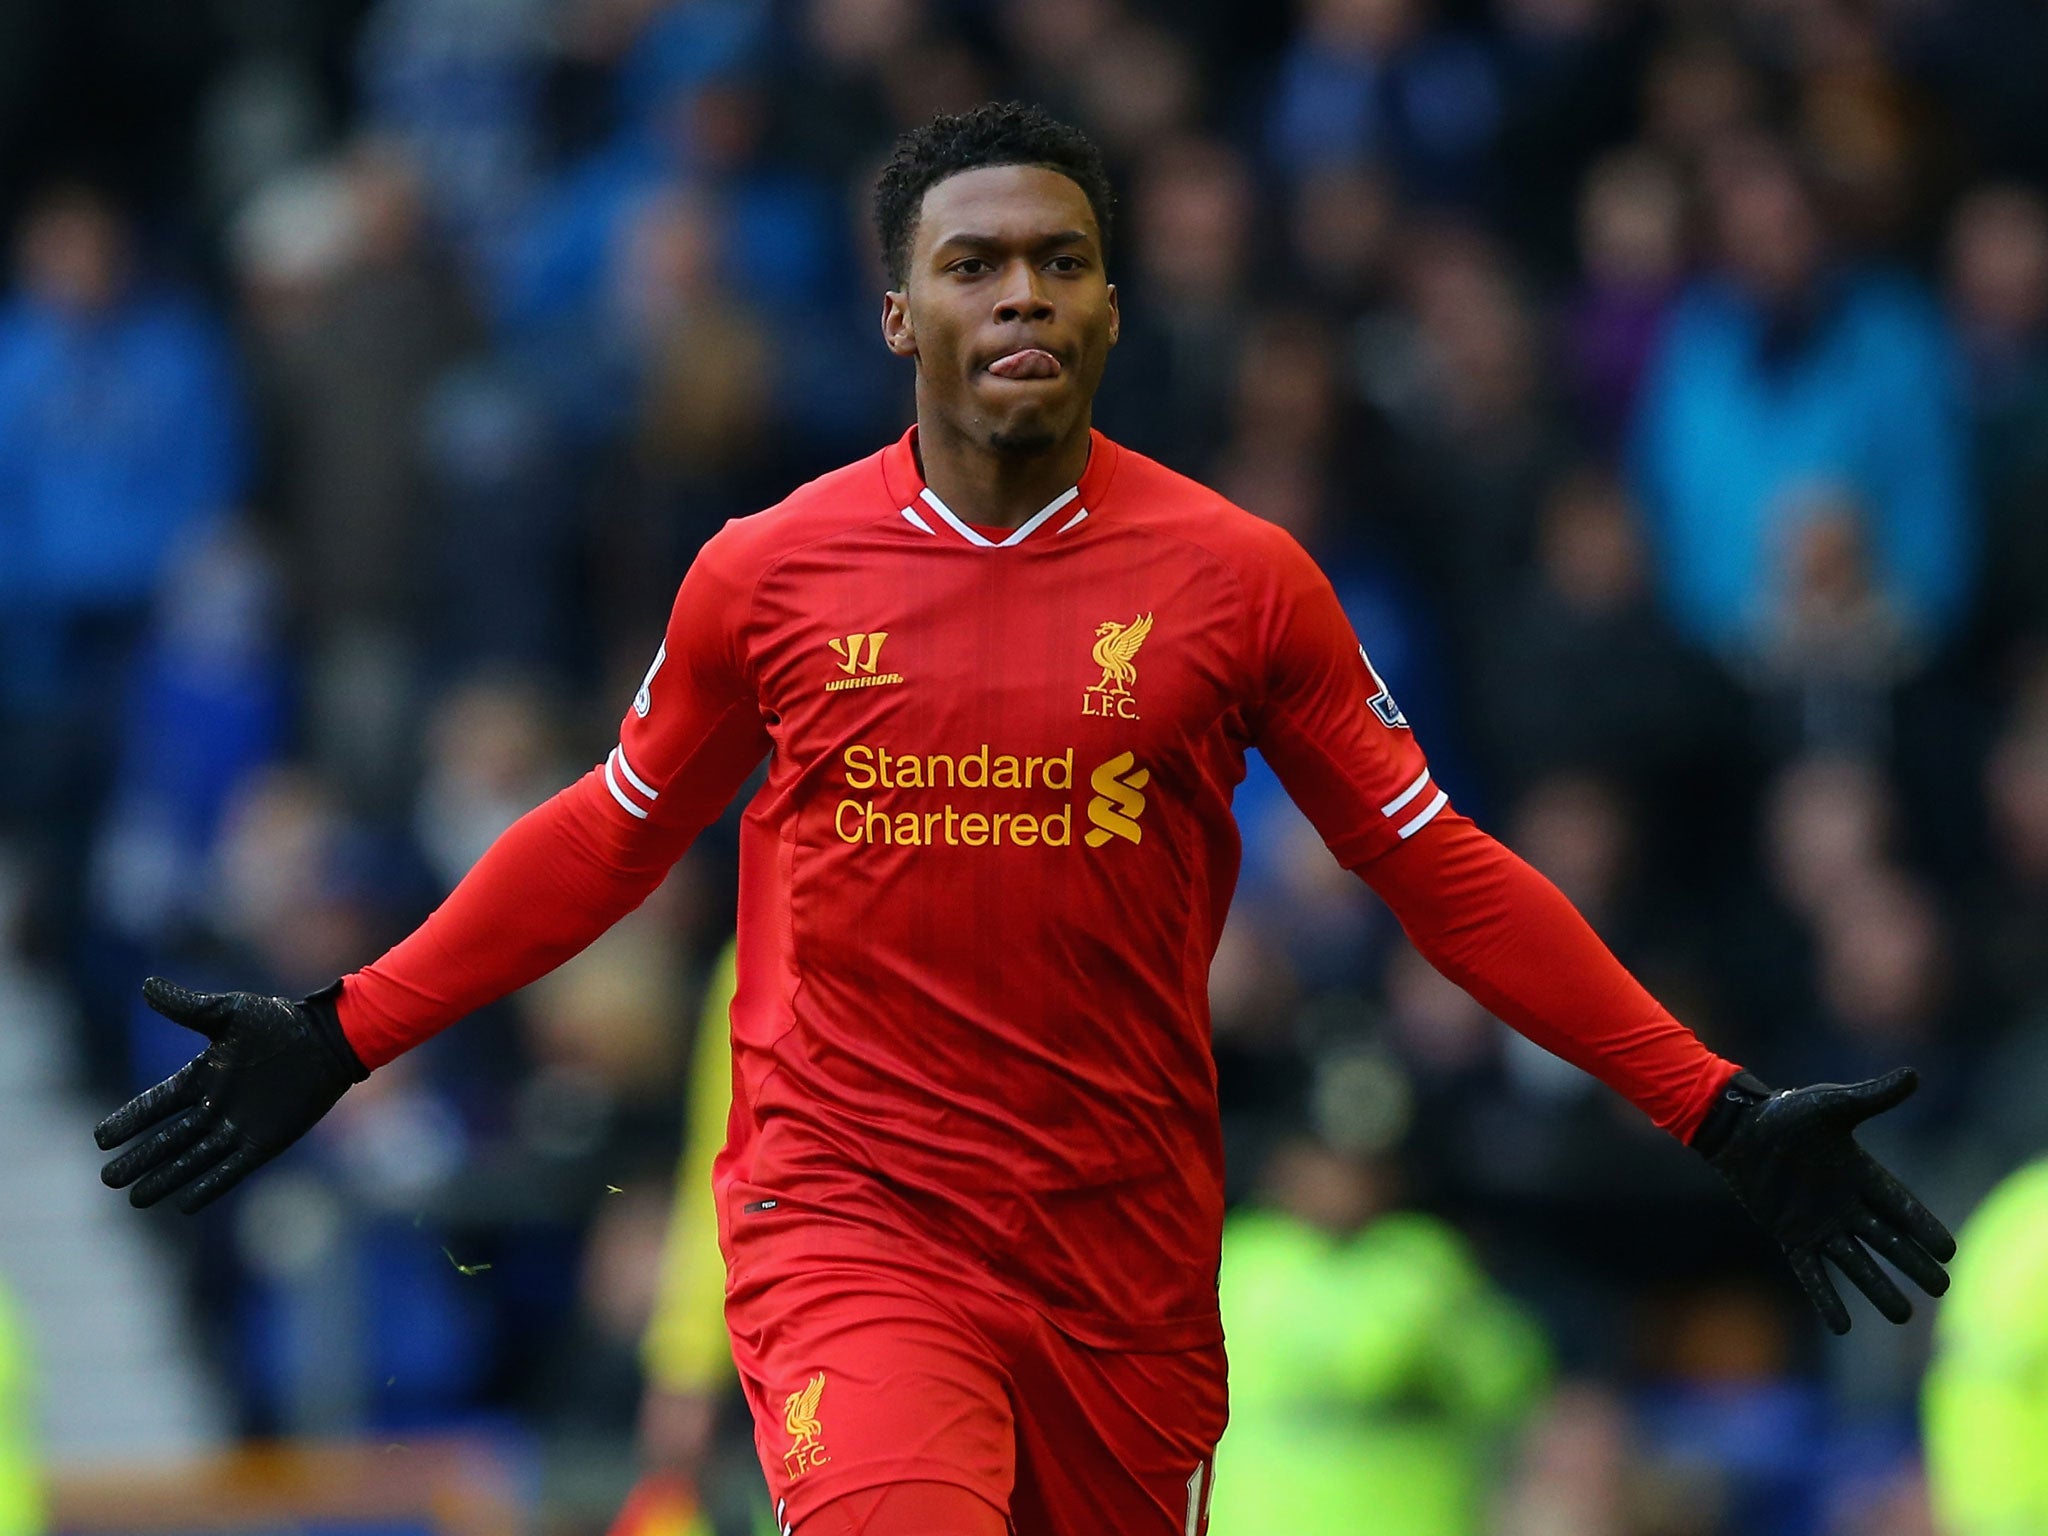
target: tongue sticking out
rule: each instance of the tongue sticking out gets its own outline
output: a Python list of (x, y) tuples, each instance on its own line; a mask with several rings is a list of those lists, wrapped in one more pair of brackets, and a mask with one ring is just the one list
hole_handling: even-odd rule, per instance
[(1042, 349), (1028, 348), (1007, 355), (988, 365), (988, 372), (1007, 379), (1049, 379), (1059, 375), (1062, 365), (1056, 357)]

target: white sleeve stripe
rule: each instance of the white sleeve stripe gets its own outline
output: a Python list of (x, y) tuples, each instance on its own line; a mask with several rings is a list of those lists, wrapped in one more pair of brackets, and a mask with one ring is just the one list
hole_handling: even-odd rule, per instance
[(632, 802), (619, 786), (613, 772), (612, 760), (609, 756), (604, 763), (604, 777), (608, 790), (621, 807), (637, 819), (648, 819), (649, 812)]
[(1419, 813), (1397, 829), (1399, 838), (1405, 840), (1411, 837), (1429, 823), (1448, 803), (1448, 792), (1440, 789), (1434, 799)]
[(630, 784), (650, 801), (658, 800), (660, 794), (639, 777), (631, 767), (623, 752), (623, 745), (619, 744), (613, 750), (619, 769)]
[(1425, 767), (1418, 777), (1399, 795), (1382, 807), (1382, 814), (1391, 818), (1414, 800), (1423, 790), (1430, 778), (1430, 771)]

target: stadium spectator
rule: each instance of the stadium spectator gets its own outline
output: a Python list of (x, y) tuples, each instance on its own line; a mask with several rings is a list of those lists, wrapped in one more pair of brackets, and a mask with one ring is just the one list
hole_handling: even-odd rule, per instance
[(1845, 756), (1883, 756), (1893, 744), (1894, 705), (1898, 687), (1927, 664), (1921, 641), (1897, 607), (1878, 589), (1869, 544), (1871, 520), (1859, 502), (1839, 492), (1818, 491), (1809, 498), (1791, 497), (1767, 583), (1780, 594), (1759, 643), (1749, 682), (1762, 699), (1758, 714), (1769, 746), (1780, 755), (1799, 752)]
[(1640, 1528), (1637, 1506), (1643, 1481), (1641, 1464), (1635, 1452), (1633, 1420), (1628, 1405), (1614, 1392), (1586, 1380), (1564, 1382), (1535, 1415), (1518, 1455), (1498, 1525), (1502, 1536), (1623, 1536)]
[(1970, 502), (1957, 361), (1941, 320), (1917, 284), (1896, 273), (1845, 266), (1790, 150), (1769, 140), (1745, 138), (1716, 147), (1707, 168), (1718, 267), (1681, 300), (1645, 385), (1635, 451), (1665, 602), (1683, 634), (1735, 662), (1745, 662), (1766, 647), (1791, 598), (1798, 564), (1783, 558), (1815, 504), (1859, 506), (1875, 592), (1909, 640), (1928, 651), (1954, 638), (1974, 588), (1977, 523)]
[(1726, 27), (1707, 22), (1700, 26), (1676, 29), (1660, 38), (1641, 75), (1642, 140), (1645, 146), (1671, 160), (1684, 174), (1697, 176), (1717, 147), (1764, 126), (1768, 88), (1763, 72), (1729, 35)]
[(271, 453), (293, 568), (320, 572), (321, 580), (295, 595), (321, 646), (350, 623), (409, 631), (421, 624), (433, 529), (418, 516), (424, 497), (420, 419), (434, 386), (474, 339), (466, 295), (431, 244), (423, 190), (411, 165), (390, 144), (355, 144), (335, 168), (334, 250), (310, 281), (287, 292), (292, 274), (272, 271), (278, 256), (261, 248), (261, 232), (252, 225), (248, 277), (264, 399), (270, 408)]
[(352, 145), (324, 182), (297, 175), (260, 196), (243, 224), (243, 279), (254, 363), (267, 419), (271, 478), (294, 583), (291, 605), (310, 656), (309, 725), (323, 761), (344, 773), (353, 796), (389, 805), (400, 801), (417, 701), (426, 684), (426, 651), (445, 598), (443, 539), (429, 493), (424, 415), (437, 387), (478, 334), (466, 293), (430, 238), (423, 189), (412, 164), (389, 142)]
[(719, 201), (729, 238), (718, 252), (722, 275), (753, 302), (769, 309), (808, 312), (829, 290), (827, 273), (833, 223), (831, 204), (818, 179), (803, 168), (784, 166), (774, 159), (769, 104), (761, 81), (736, 59), (729, 71), (699, 78), (680, 57), (639, 80), (629, 66), (620, 77), (622, 121), (612, 137), (583, 156), (537, 196), (505, 250), (496, 309), (501, 326), (515, 337), (578, 313), (599, 293), (623, 226), (653, 193), (674, 185)]
[(1446, 641), (1460, 673), (1471, 676), (1478, 647), (1477, 634), (1509, 599), (1517, 575), (1531, 560), (1542, 493), (1572, 458), (1542, 355), (1537, 317), (1504, 249), (1473, 226), (1432, 222), (1415, 230), (1403, 255), (1400, 283), (1406, 346), (1386, 354), (1364, 386), (1369, 400), (1386, 412), (1396, 436), (1391, 477), (1406, 498), (1411, 558), (1441, 598)]
[(2048, 201), (2038, 189), (2016, 184), (1993, 184), (1973, 190), (1956, 211), (1947, 241), (1949, 304), (1968, 365), (1978, 473), (1986, 520), (1986, 614), (1995, 641), (2009, 645), (2048, 634), (2048, 524), (2039, 514), (2048, 490)]
[(1714, 720), (1728, 716), (1725, 682), (1710, 664), (1683, 645), (1654, 602), (1636, 512), (1617, 476), (1589, 463), (1563, 474), (1546, 492), (1537, 529), (1535, 563), (1509, 599), (1492, 611), (1480, 660), (1474, 727), (1483, 741), (1491, 781), (1513, 795), (1553, 771), (1583, 770), (1611, 776), (1654, 804), (1682, 798), (1690, 820), (1716, 803), (1713, 766), (1726, 764)]
[(536, 0), (378, 0), (364, 22), (356, 46), (355, 73), (363, 96), (363, 127), (398, 143), (420, 170), (442, 229), (469, 258), (475, 275), (486, 274), (540, 179), (547, 153), (541, 108), (549, 44), (547, 8)]
[(44, 1531), (42, 1477), (33, 1421), (34, 1416), (31, 1359), (25, 1327), (7, 1291), (0, 1287), (0, 1536), (39, 1536)]
[[(111, 934), (149, 948), (170, 943), (185, 926), (204, 919), (204, 903), (183, 872), (204, 865), (228, 804), (248, 776), (284, 755), (291, 714), (292, 673), (281, 625), (282, 571), (245, 525), (221, 525), (208, 540), (173, 562), (130, 669), (110, 738), (114, 771), (94, 853), (93, 910)], [(125, 1007), (127, 987), (117, 989)]]
[(1332, 165), (1387, 164), (1398, 174), (1406, 194), (1428, 202), (1469, 202), (1480, 196), (1503, 109), (1499, 64), (1488, 42), (1442, 22), (1430, 0), (1314, 0), (1281, 62), (1267, 127), (1269, 154), (1283, 173), (1303, 173)]
[(2048, 1519), (2048, 1463), (2037, 1453), (2048, 1434), (2048, 1310), (2043, 1307), (2043, 1282), (2048, 1276), (2048, 1161), (2035, 1160), (2009, 1176), (1961, 1228), (1972, 1258), (1960, 1266), (1938, 1322), (1936, 1359), (1926, 1381), (1922, 1406), (1934, 1507), (1946, 1536), (1999, 1536), (2040, 1528)]
[(1562, 342), (1575, 408), (1586, 432), (1597, 446), (1608, 451), (1620, 444), (1633, 417), (1640, 385), (1670, 309), (1688, 272), (1685, 188), (1668, 163), (1650, 151), (1627, 149), (1614, 152), (1593, 168), (1579, 197), (1579, 285), (1564, 311)]
[(1977, 898), (1978, 921), (1973, 925), (1982, 951), (1981, 970), (1994, 1018), (2035, 1024), (2048, 1019), (2048, 660), (2038, 659), (2021, 677), (2009, 715), (1993, 744), (1985, 771), (1992, 856), (1987, 887)]
[(410, 827), (441, 891), (451, 890), (495, 837), (560, 784), (565, 768), (559, 740), (560, 724), (551, 700), (529, 679), (516, 673), (478, 677), (452, 689), (430, 712), (427, 746)]
[(1053, 103), (1067, 96), (1092, 57), (1105, 45), (1120, 16), (1120, 0), (997, 0), (993, 18), (1019, 85), (1038, 99)]
[(777, 61), (777, 144), (783, 157), (816, 167), (837, 185), (865, 171), (873, 147), (906, 126), (894, 109), (891, 82), (923, 43), (930, 6), (923, 0), (808, 0), (799, 9), (797, 44)]
[(1330, 167), (1301, 178), (1290, 191), (1287, 212), (1289, 254), (1295, 270), (1289, 290), (1336, 325), (1347, 354), (1368, 341), (1375, 312), (1389, 301), (1399, 213), (1397, 198), (1385, 175), (1365, 167)]
[(98, 192), (69, 185), (47, 192), (26, 213), (17, 232), (15, 290), (0, 310), (0, 702), (21, 728), (37, 732), (42, 785), (29, 785), (25, 809), (78, 798), (80, 773), (93, 778), (91, 699), (110, 688), (174, 548), (239, 504), (249, 478), (249, 448), (236, 369), (222, 327), (189, 293), (149, 281), (122, 213)]
[(1454, 1229), (1427, 1215), (1403, 1209), (1390, 1164), (1299, 1137), (1281, 1146), (1270, 1162), (1259, 1199), (1226, 1225), (1220, 1289), (1232, 1353), (1232, 1423), (1217, 1456), (1209, 1527), (1219, 1536), (1245, 1536), (1280, 1530), (1314, 1536), (1475, 1536), (1485, 1530), (1502, 1443), (1541, 1395), (1549, 1362), (1544, 1337), (1526, 1313), (1497, 1289)]
[[(1965, 1036), (1952, 1010), (1953, 958), (1949, 937), (1928, 891), (1893, 872), (1876, 872), (1831, 893), (1818, 924), (1818, 980), (1825, 1032), (1816, 1043), (1833, 1070), (1854, 1072), (1856, 1063), (1907, 1047), (1939, 1068)], [(1925, 1094), (1912, 1112), (1886, 1128), (1886, 1135), (1897, 1137), (1916, 1127), (1924, 1133), (1944, 1112), (1942, 1091)], [(1953, 1086), (1958, 1075), (1950, 1070), (1943, 1078)]]
[(1574, 217), (1588, 170), (1628, 135), (1637, 113), (1638, 76), (1646, 39), (1634, 13), (1600, 0), (1503, 0), (1494, 9), (1504, 81), (1502, 123), (1497, 138), (1498, 183), (1492, 202), (1512, 245), (1543, 278), (1554, 278), (1571, 267)]
[(771, 430), (771, 346), (758, 317), (720, 279), (716, 262), (724, 224), (701, 200), (669, 195), (653, 198), (636, 213), (614, 283), (616, 343), (636, 352), (631, 449), (657, 493), (685, 502), (692, 498), (721, 507), (747, 499)]
[(1883, 772), (1871, 761), (1811, 756), (1780, 767), (1763, 788), (1756, 883), (1742, 887), (1733, 910), (1720, 917), (1728, 955), (1715, 980), (1725, 1015), (1747, 1040), (1794, 1043), (1804, 1039), (1817, 1017), (1816, 933), (1835, 894), (1884, 877), (1896, 868), (1896, 794)]
[(1133, 298), (1118, 349), (1117, 367), (1147, 381), (1145, 389), (1106, 393), (1102, 403), (1102, 429), (1167, 462), (1197, 462), (1222, 435), (1243, 320), (1239, 302), (1252, 261), (1257, 208), (1251, 170), (1244, 157), (1225, 143), (1205, 138), (1175, 138), (1151, 149), (1126, 195), (1127, 216), (1112, 233)]
[(1079, 117), (1093, 124), (1105, 152), (1113, 161), (1130, 164), (1149, 146), (1200, 127), (1200, 69), (1188, 43), (1173, 30), (1128, 16), (1113, 25), (1082, 62), (1076, 111)]

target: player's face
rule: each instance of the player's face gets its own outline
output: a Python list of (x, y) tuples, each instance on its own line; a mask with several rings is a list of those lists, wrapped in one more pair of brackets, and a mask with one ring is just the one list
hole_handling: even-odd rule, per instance
[(1001, 452), (1046, 452), (1083, 424), (1118, 332), (1117, 296), (1104, 271), (1100, 234), (1089, 200), (1075, 181), (1055, 171), (1033, 166), (998, 166), (959, 173), (932, 186), (924, 196), (903, 290), (886, 295), (882, 327), (891, 350), (918, 363), (920, 417), (936, 413), (971, 438)]

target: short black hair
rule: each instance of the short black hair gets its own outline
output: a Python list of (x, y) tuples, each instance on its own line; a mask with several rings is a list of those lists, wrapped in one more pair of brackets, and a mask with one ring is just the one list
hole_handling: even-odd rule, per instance
[(960, 114), (941, 115), (899, 137), (875, 187), (875, 221), (891, 284), (900, 289), (906, 280), (910, 249), (925, 193), (938, 182), (965, 171), (992, 166), (1021, 165), (1042, 167), (1065, 175), (1080, 186), (1094, 213), (1107, 261), (1114, 197), (1101, 152), (1082, 131), (1058, 120), (1036, 105), (1013, 101), (986, 104)]

